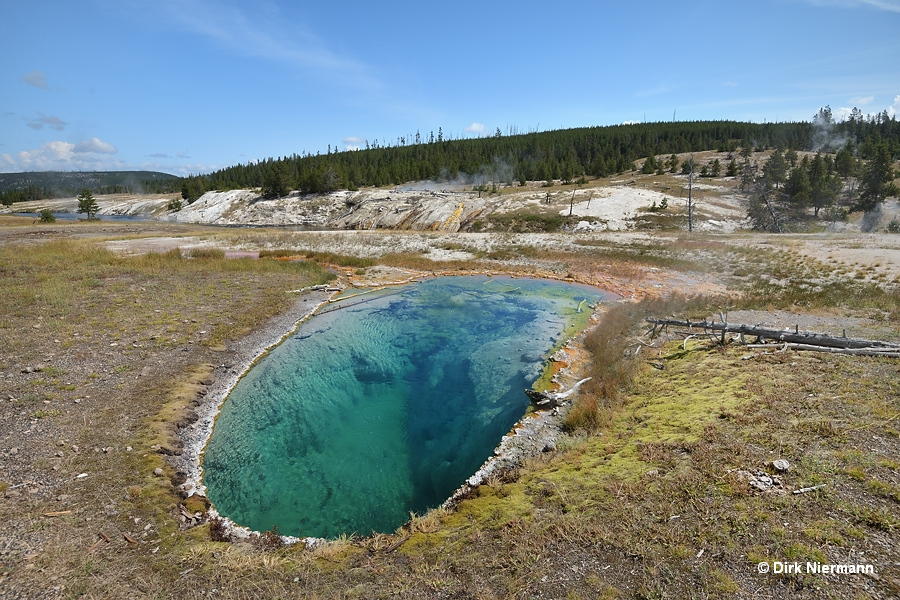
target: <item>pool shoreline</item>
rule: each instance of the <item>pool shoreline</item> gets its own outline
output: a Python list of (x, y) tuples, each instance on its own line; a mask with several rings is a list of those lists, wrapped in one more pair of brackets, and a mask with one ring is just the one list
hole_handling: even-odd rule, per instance
[[(184, 446), (181, 455), (171, 457), (176, 467), (186, 478), (177, 490), (184, 498), (196, 494), (206, 497), (201, 459), (222, 405), (241, 378), (271, 350), (296, 332), (301, 325), (326, 305), (348, 299), (344, 294), (349, 287), (357, 287), (368, 291), (446, 275), (434, 273), (421, 273), (399, 281), (383, 282), (370, 287), (353, 286), (344, 281), (337, 282), (324, 289), (307, 290), (286, 312), (270, 320), (263, 328), (233, 343), (234, 348), (227, 353), (228, 360), (219, 365), (214, 365), (215, 381), (208, 387), (207, 394), (195, 411), (198, 417), (194, 423), (179, 430), (178, 434)], [(562, 434), (561, 423), (568, 406), (546, 410), (526, 412), (500, 440), (484, 463), (439, 506), (445, 509), (452, 508), (488, 479), (500, 476), (521, 465), (527, 458), (555, 449), (557, 441)], [(221, 519), (229, 532), (236, 540), (247, 539), (256, 532), (219, 515), (211, 506), (208, 517)], [(327, 541), (322, 538), (282, 536), (282, 542), (289, 544), (303, 542), (310, 548)], [(583, 334), (583, 329), (561, 344), (554, 356), (565, 354), (562, 348), (572, 348)], [(576, 377), (566, 367), (554, 376), (554, 381)], [(593, 322), (600, 307), (616, 299), (600, 300), (594, 307), (589, 322)], [(547, 277), (534, 277), (534, 279), (556, 279)]]

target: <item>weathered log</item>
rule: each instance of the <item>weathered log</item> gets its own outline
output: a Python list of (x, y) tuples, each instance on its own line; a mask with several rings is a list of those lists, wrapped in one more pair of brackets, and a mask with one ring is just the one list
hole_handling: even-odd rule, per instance
[(671, 325), (675, 326), (701, 329), (705, 332), (718, 331), (724, 333), (735, 333), (743, 335), (753, 335), (760, 339), (822, 347), (850, 349), (871, 349), (884, 348), (900, 352), (900, 344), (882, 341), (830, 336), (826, 334), (800, 330), (797, 326), (792, 330), (777, 329), (743, 324), (720, 323), (708, 321), (698, 321), (649, 318), (645, 320), (654, 326), (654, 329)]
[(532, 390), (525, 390), (525, 392), (536, 407), (543, 409), (551, 408), (559, 406), (565, 400), (574, 394), (577, 389), (583, 384), (593, 378), (588, 377), (579, 381), (571, 388), (564, 392), (540, 392)]
[(757, 344), (748, 344), (747, 348), (773, 348), (777, 347), (781, 350), (791, 349), (812, 351), (863, 356), (878, 356), (896, 358), (900, 358), (900, 349), (892, 348), (838, 348), (806, 344), (793, 343), (785, 342), (787, 343)]

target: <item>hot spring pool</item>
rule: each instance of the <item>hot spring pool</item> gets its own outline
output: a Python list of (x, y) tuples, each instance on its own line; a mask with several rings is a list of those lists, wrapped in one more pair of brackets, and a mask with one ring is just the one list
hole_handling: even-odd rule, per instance
[(529, 402), (523, 391), (539, 377), (547, 352), (585, 324), (592, 305), (606, 295), (596, 288), (554, 281), (475, 276), (438, 278), (350, 298), (327, 306), (300, 326), (294, 334), (263, 357), (236, 385), (222, 406), (202, 458), (203, 478), (209, 498), (222, 516), (259, 532), (277, 528), (281, 534), (303, 537), (323, 537), (393, 531), (415, 513), (440, 505), (489, 457), (503, 435), (525, 414)]

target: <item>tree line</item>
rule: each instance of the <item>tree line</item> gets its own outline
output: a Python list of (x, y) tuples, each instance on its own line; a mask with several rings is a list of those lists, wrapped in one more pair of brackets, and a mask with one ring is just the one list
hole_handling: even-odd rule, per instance
[[(337, 151), (329, 147), (326, 154), (294, 155), (232, 166), (204, 175), (192, 175), (182, 180), (182, 196), (190, 203), (208, 190), (261, 188), (266, 197), (284, 196), (291, 190), (317, 194), (341, 189), (356, 190), (364, 186), (401, 185), (408, 182), (426, 180), (479, 184), (561, 180), (564, 184), (585, 176), (604, 177), (634, 170), (635, 161), (646, 157), (653, 160), (645, 169), (670, 168), (672, 158), (662, 168), (655, 164), (655, 157), (707, 150), (734, 151), (740, 148), (766, 149), (776, 147), (792, 151), (823, 149), (831, 151), (851, 140), (855, 158), (868, 159), (883, 145), (891, 157), (900, 157), (900, 122), (887, 113), (864, 117), (856, 108), (847, 120), (834, 121), (830, 107), (824, 107), (810, 122), (764, 123), (725, 121), (669, 122), (568, 129), (503, 136), (499, 129), (490, 137), (470, 139), (446, 139), (443, 133), (400, 137), (395, 144), (367, 144), (364, 149)], [(713, 164), (704, 176), (719, 176), (723, 165)], [(735, 175), (741, 165), (729, 164), (726, 175)]]
[(16, 202), (73, 196), (77, 195), (86, 187), (97, 195), (119, 194), (168, 193), (181, 190), (181, 178), (167, 173), (144, 171), (76, 172), (46, 171), (42, 172), (10, 173), (0, 174), (0, 204), (9, 206)]
[(286, 189), (296, 189), (306, 193), (374, 186), (396, 185), (423, 180), (474, 183), (492, 182), (510, 184), (515, 182), (560, 180), (566, 183), (585, 175), (603, 177), (632, 170), (635, 160), (651, 155), (678, 153), (720, 148), (735, 148), (744, 143), (767, 147), (778, 145), (805, 148), (812, 143), (813, 130), (810, 122), (761, 124), (726, 121), (706, 121), (644, 124), (570, 129), (504, 136), (498, 130), (492, 137), (469, 139), (447, 139), (442, 136), (416, 136), (411, 144), (403, 137), (397, 145), (372, 145), (365, 149), (289, 156), (233, 166), (205, 175), (189, 176), (183, 182), (183, 197), (190, 202), (206, 191), (264, 187), (273, 194)]

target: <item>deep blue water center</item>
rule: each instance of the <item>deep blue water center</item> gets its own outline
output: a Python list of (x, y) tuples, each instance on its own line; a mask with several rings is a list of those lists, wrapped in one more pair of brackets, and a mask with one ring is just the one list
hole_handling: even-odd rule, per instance
[(523, 392), (539, 375), (547, 354), (604, 293), (594, 288), (555, 281), (477, 277), (444, 277), (349, 298), (325, 307), (255, 365), (238, 383), (222, 406), (203, 457), (203, 475), (208, 494), (218, 511), (238, 524), (263, 532), (276, 526), (283, 535), (323, 537), (393, 531), (415, 513), (440, 505), (489, 457), (501, 438), (525, 413), (529, 402)]

